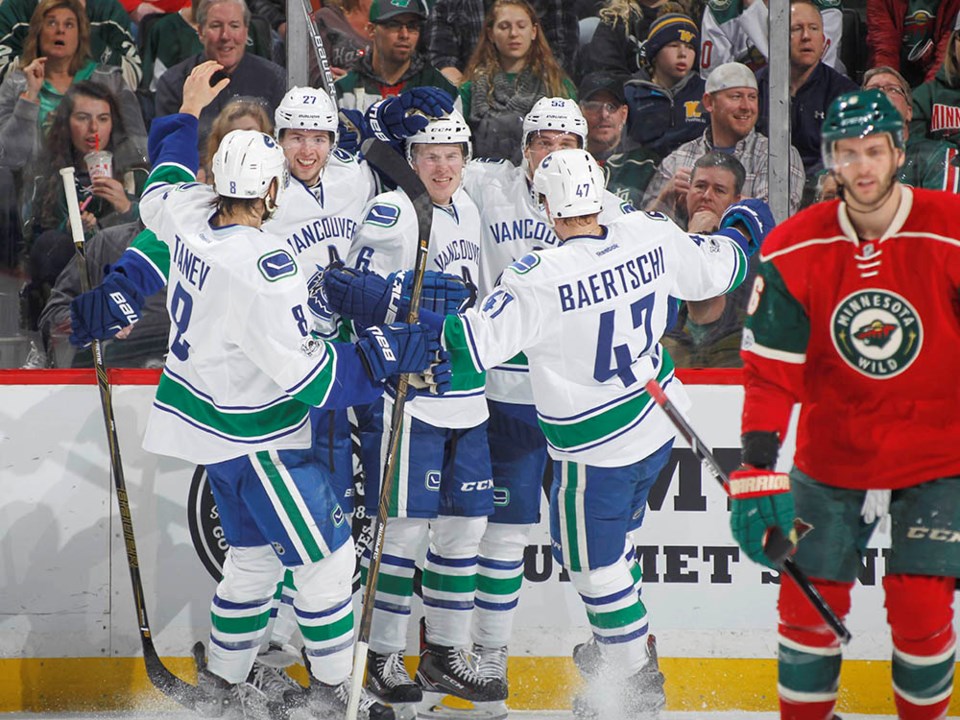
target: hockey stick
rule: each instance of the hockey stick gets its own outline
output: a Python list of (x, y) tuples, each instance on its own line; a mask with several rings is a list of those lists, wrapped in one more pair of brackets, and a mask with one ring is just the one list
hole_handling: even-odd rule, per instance
[[(146, 609), (128, 495), (125, 483), (112, 402), (112, 390), (108, 379), (100, 342), (95, 339), (91, 345), (108, 445), (112, 473), (114, 478), (128, 565), (137, 615), (146, 671), (151, 683), (161, 692), (189, 709), (193, 709), (202, 694), (197, 687), (180, 679), (164, 666), (154, 646)], [(72, 235), (77, 257), (82, 290), (89, 291), (90, 283), (85, 256), (83, 226), (76, 192), (74, 167), (70, 166), (59, 170), (66, 198)]]
[[(790, 556), (785, 556), (794, 546), (777, 526), (768, 529), (767, 539), (764, 544), (764, 554), (795, 582), (817, 612), (843, 644), (848, 643), (852, 637), (850, 632), (825, 601), (819, 592)], [(728, 484), (728, 477), (709, 449), (703, 442), (679, 410), (672, 404), (655, 378), (646, 383), (645, 388), (667, 415), (682, 436), (689, 444), (693, 453), (707, 468), (720, 485), (726, 488)]]
[(302, 4), (304, 10), (307, 28), (313, 42), (315, 55), (321, 75), (321, 79), (325, 90), (333, 102), (335, 108), (339, 111), (339, 107), (334, 86), (334, 79), (322, 38), (311, 15), (309, 0), (303, 0)]
[[(381, 479), (378, 512), (373, 524), (369, 564), (355, 648), (354, 662), (346, 720), (356, 720), (366, 667), (375, 596), (383, 550), (388, 511), (401, 438), (400, 434), (408, 385), (408, 376), (404, 374), (399, 377), (392, 413), (387, 456)], [(370, 138), (363, 143), (362, 150), (365, 157), (395, 182), (407, 195), (413, 204), (417, 218), (418, 230), (418, 245), (414, 268), (412, 292), (407, 322), (412, 323), (417, 321), (424, 274), (426, 270), (433, 214), (433, 203), (426, 189), (407, 161), (387, 144), (375, 138)]]

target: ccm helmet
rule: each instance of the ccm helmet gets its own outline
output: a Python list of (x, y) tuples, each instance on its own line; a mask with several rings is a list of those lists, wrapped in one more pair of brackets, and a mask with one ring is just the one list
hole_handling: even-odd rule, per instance
[(533, 186), (536, 193), (545, 197), (548, 208), (548, 223), (552, 226), (557, 218), (569, 218), (595, 214), (602, 210), (602, 193), (605, 183), (603, 173), (593, 158), (587, 151), (580, 149), (560, 149), (547, 155), (534, 173)]
[(272, 182), (275, 178), (278, 183), (278, 195), (287, 185), (287, 173), (284, 154), (274, 139), (265, 133), (252, 130), (233, 130), (223, 138), (213, 158), (214, 189), (219, 196), (247, 199), (265, 198)]
[(450, 114), (440, 118), (433, 119), (421, 130), (406, 139), (406, 152), (408, 161), (412, 162), (412, 146), (416, 144), (465, 144), (464, 163), (469, 162), (472, 156), (471, 131), (461, 113), (454, 109)]
[(275, 112), (275, 131), (278, 138), (283, 130), (316, 130), (327, 131), (332, 134), (332, 151), (336, 146), (339, 134), (339, 122), (337, 110), (330, 97), (322, 90), (309, 87), (294, 87), (287, 92)]
[(585, 147), (588, 128), (587, 123), (578, 105), (575, 101), (566, 98), (552, 97), (538, 100), (524, 118), (522, 128), (522, 147), (526, 149), (530, 136), (534, 133), (546, 130), (553, 130), (573, 134), (580, 138), (580, 147)]
[(821, 132), (821, 152), (825, 167), (831, 170), (834, 166), (833, 148), (837, 140), (866, 137), (870, 135), (886, 133), (890, 135), (894, 148), (901, 150), (905, 149), (904, 126), (904, 118), (882, 91), (875, 89), (853, 91), (839, 96), (829, 105)]

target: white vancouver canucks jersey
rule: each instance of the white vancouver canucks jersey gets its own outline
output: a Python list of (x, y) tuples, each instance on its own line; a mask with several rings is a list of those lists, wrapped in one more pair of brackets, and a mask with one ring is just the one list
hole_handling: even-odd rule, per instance
[(247, 226), (211, 227), (208, 222), (216, 195), (212, 188), (204, 184), (179, 182), (190, 177), (181, 167), (161, 165), (151, 175), (151, 184), (139, 205), (144, 224), (169, 246), (170, 262), (167, 303), (171, 321), (170, 349), (146, 430), (144, 448), (205, 465), (261, 450), (308, 447), (311, 441), (309, 406), (323, 403), (330, 394), (339, 357), (333, 347), (308, 335), (307, 291), (295, 260), (280, 238)]
[(643, 388), (646, 381), (656, 376), (680, 408), (690, 402), (674, 374), (673, 362), (658, 344), (668, 321), (670, 297), (695, 300), (726, 293), (740, 284), (747, 271), (747, 257), (737, 244), (723, 236), (691, 237), (665, 218), (636, 212), (611, 222), (604, 238), (576, 237), (555, 249), (530, 253), (505, 269), (498, 288), (475, 309), (445, 319), (444, 342), (451, 353), (454, 372), (484, 370), (523, 350), (529, 359), (531, 382), (539, 420), (552, 458), (608, 467), (624, 466), (644, 458), (674, 435), (673, 427)]
[[(307, 284), (332, 261), (346, 261), (352, 239), (363, 216), (364, 207), (375, 193), (375, 180), (369, 167), (348, 153), (338, 150), (331, 154), (320, 183), (310, 189), (294, 178), (283, 195), (276, 215), (265, 224), (264, 229), (284, 240), (288, 249), (294, 256)], [(318, 293), (310, 299), (310, 308), (314, 321), (314, 329), (322, 338), (331, 339), (338, 333), (338, 324)]]
[[(419, 243), (417, 219), (412, 203), (401, 189), (377, 195), (368, 205), (363, 222), (352, 244), (347, 265), (374, 271), (385, 277), (396, 270), (413, 270)], [(475, 283), (480, 271), (480, 222), (477, 207), (468, 195), (460, 187), (447, 207), (434, 205), (427, 269), (458, 275)], [(442, 398), (420, 395), (405, 404), (412, 416), (437, 427), (463, 428), (476, 426), (488, 417), (482, 375), (468, 379), (464, 375)]]
[[(558, 247), (560, 242), (551, 228), (541, 205), (535, 202), (525, 169), (503, 160), (494, 162), (479, 160), (468, 163), (463, 186), (479, 208), (482, 228), (481, 268), (478, 288), (481, 298), (492, 292), (502, 272), (514, 261), (533, 251)], [(526, 358), (523, 354), (487, 371), (486, 394), (492, 400), (517, 404), (533, 404), (533, 397), (529, 382)], [(635, 211), (633, 207), (608, 191), (604, 191), (600, 222), (606, 224), (623, 215)]]

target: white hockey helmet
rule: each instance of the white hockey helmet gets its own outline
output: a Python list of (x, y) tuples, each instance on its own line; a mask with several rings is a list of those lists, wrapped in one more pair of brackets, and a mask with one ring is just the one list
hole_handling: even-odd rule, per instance
[(602, 194), (605, 184), (603, 173), (594, 159), (587, 151), (579, 149), (560, 149), (547, 155), (534, 173), (533, 186), (536, 194), (545, 196), (548, 208), (548, 223), (552, 226), (557, 218), (569, 218), (595, 214), (602, 210)]
[(427, 126), (406, 139), (406, 152), (408, 161), (412, 162), (412, 146), (416, 144), (458, 144), (463, 143), (465, 147), (464, 163), (469, 162), (472, 156), (471, 130), (460, 112), (454, 109), (450, 114), (440, 118), (431, 119)]
[(284, 154), (274, 138), (264, 133), (253, 130), (233, 130), (223, 138), (213, 158), (212, 169), (214, 177), (214, 189), (219, 196), (247, 199), (264, 198), (267, 194), (272, 181), (278, 180), (278, 195), (287, 185), (287, 172)]
[(522, 128), (522, 148), (526, 148), (530, 137), (534, 133), (546, 130), (554, 130), (574, 134), (580, 138), (580, 147), (585, 147), (588, 129), (587, 123), (577, 103), (571, 99), (556, 97), (549, 98), (545, 97), (537, 101), (524, 118)]
[(321, 89), (306, 87), (294, 87), (287, 92), (275, 112), (275, 134), (279, 138), (281, 131), (295, 129), (329, 131), (332, 135), (332, 151), (336, 146), (339, 135), (339, 119), (336, 107), (327, 93)]

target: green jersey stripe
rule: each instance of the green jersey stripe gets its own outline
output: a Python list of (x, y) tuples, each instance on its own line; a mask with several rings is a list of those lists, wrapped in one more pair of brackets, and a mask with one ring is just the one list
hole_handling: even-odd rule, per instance
[(455, 350), (468, 350), (464, 353), (458, 352), (451, 352), (451, 367), (452, 371), (451, 384), (451, 390), (469, 390), (481, 388), (485, 383), (485, 372), (481, 368), (479, 361), (473, 354), (472, 344), (469, 340), (463, 320), (458, 316), (447, 316), (443, 328), (443, 342), (446, 347)]
[[(555, 448), (568, 451), (575, 450), (581, 446), (592, 444), (618, 432), (644, 414), (655, 403), (649, 394), (644, 391), (623, 398), (615, 404), (596, 409), (593, 415), (568, 422), (547, 421), (540, 417), (538, 422), (548, 442)], [(663, 350), (663, 360), (656, 379), (661, 382), (674, 373), (674, 363), (668, 352)]]
[(308, 523), (304, 517), (300, 506), (293, 497), (289, 488), (281, 475), (280, 471), (270, 456), (271, 451), (259, 451), (255, 455), (277, 499), (286, 515), (286, 519), (292, 527), (287, 528), (288, 532), (292, 529), (307, 555), (310, 561), (317, 562), (324, 558), (324, 553), (310, 528), (313, 523)]

